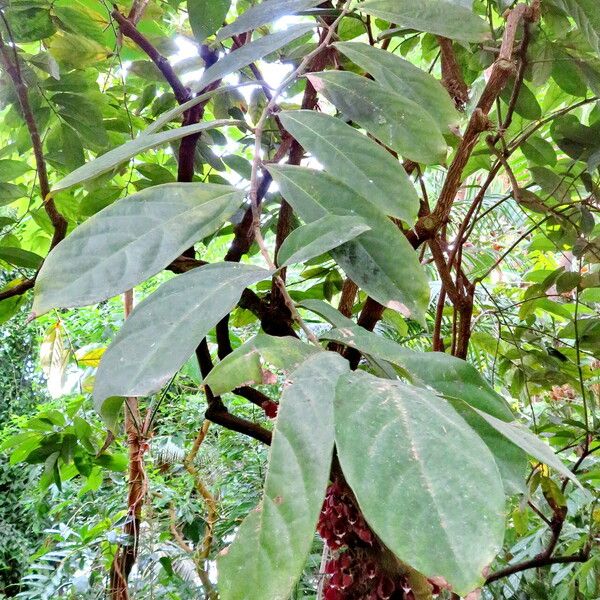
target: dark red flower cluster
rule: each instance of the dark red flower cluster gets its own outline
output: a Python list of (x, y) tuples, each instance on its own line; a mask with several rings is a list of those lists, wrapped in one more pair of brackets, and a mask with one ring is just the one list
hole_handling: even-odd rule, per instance
[(397, 584), (381, 570), (374, 560), (369, 558), (370, 550), (376, 542), (373, 534), (357, 506), (350, 492), (344, 485), (335, 480), (328, 489), (318, 525), (318, 531), (333, 553), (325, 568), (327, 578), (324, 588), (324, 600), (405, 600), (403, 586)]
[(264, 411), (266, 416), (269, 418), (274, 419), (277, 417), (279, 405), (272, 401), (266, 401), (266, 400), (262, 402), (261, 407)]

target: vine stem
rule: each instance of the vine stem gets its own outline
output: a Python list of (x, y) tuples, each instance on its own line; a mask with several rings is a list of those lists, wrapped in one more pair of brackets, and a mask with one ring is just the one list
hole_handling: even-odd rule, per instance
[[(279, 87), (275, 89), (268, 103), (262, 112), (255, 129), (254, 157), (252, 163), (252, 168), (249, 195), (252, 213), (252, 226), (254, 237), (262, 255), (270, 270), (277, 272), (277, 267), (270, 255), (260, 228), (260, 221), (261, 209), (258, 192), (259, 186), (258, 173), (261, 165), (262, 141), (265, 125), (269, 116), (276, 107), (278, 98), (287, 87), (291, 83), (306, 72), (314, 57), (321, 53), (324, 49), (328, 47), (334, 35), (338, 24), (348, 13), (351, 0), (347, 0), (341, 12), (334, 22), (328, 26), (328, 32), (316, 49), (306, 55), (297, 68), (283, 80)], [(284, 301), (291, 313), (293, 318), (298, 324), (312, 343), (320, 346), (318, 339), (306, 324), (298, 312), (281, 276), (276, 273), (273, 280), (279, 290)]]

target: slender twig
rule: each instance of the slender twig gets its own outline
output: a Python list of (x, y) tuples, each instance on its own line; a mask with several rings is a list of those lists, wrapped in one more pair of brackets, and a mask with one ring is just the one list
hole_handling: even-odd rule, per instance
[[(16, 46), (12, 37), (10, 26), (2, 10), (0, 10), (0, 16), (11, 41), (13, 58), (0, 33), (0, 53), (4, 67), (14, 86), (22, 113), (31, 139), (42, 201), (46, 212), (52, 224), (54, 231), (51, 243), (51, 249), (55, 246), (65, 237), (67, 229), (67, 221), (58, 210), (52, 197), (40, 134), (29, 100), (28, 92), (22, 76)], [(18, 293), (13, 291), (13, 296)]]

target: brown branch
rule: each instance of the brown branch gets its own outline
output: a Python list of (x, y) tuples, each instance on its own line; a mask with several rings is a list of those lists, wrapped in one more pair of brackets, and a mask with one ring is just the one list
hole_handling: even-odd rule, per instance
[[(11, 58), (9, 50), (0, 33), (0, 54), (3, 65), (14, 86), (22, 113), (31, 139), (42, 201), (46, 212), (52, 224), (54, 231), (50, 247), (53, 248), (65, 237), (67, 229), (67, 221), (58, 210), (51, 195), (46, 164), (43, 152), (42, 142), (37, 125), (29, 100), (28, 92), (21, 73), (17, 51), (10, 30), (9, 25), (1, 9), (0, 14), (13, 45), (12, 50), (14, 64)], [(23, 292), (12, 292), (13, 296)]]
[(112, 18), (116, 20), (119, 25), (119, 29), (123, 35), (129, 38), (145, 52), (162, 74), (172, 89), (175, 96), (179, 104), (183, 104), (190, 99), (190, 93), (188, 88), (182, 83), (169, 62), (167, 58), (163, 56), (143, 34), (138, 31), (134, 24), (115, 7), (111, 14)]
[[(129, 489), (127, 502), (128, 510), (123, 532), (128, 538), (127, 543), (119, 545), (111, 566), (110, 575), (110, 599), (115, 600), (128, 600), (128, 578), (137, 558), (139, 542), (139, 537), (143, 503), (147, 488), (147, 482), (143, 457), (147, 448), (146, 437), (141, 430), (141, 415), (137, 398), (131, 397), (125, 399), (125, 428), (127, 439), (129, 462), (128, 481)], [(128, 318), (133, 308), (133, 290), (128, 290), (123, 296), (125, 318)]]
[(533, 558), (527, 561), (513, 565), (500, 570), (486, 577), (485, 586), (493, 582), (516, 573), (531, 569), (543, 567), (558, 564), (582, 563), (587, 561), (589, 557), (589, 550), (585, 550), (577, 554), (569, 556), (549, 557), (542, 556)]
[(533, 21), (539, 17), (535, 4), (530, 7), (524, 4), (519, 4), (508, 13), (505, 30), (499, 55), (493, 66), (488, 82), (471, 117), (447, 174), (436, 206), (431, 214), (420, 218), (414, 228), (409, 234), (409, 240), (418, 246), (424, 241), (432, 238), (442, 225), (447, 222), (458, 190), (462, 181), (462, 174), (481, 133), (490, 128), (488, 115), (494, 103), (516, 69), (512, 56), (518, 27), (522, 20)]
[(464, 80), (461, 69), (453, 49), (452, 40), (444, 37), (438, 36), (438, 41), (441, 54), (441, 61), (442, 83), (453, 100), (456, 106), (459, 110), (463, 110), (469, 99), (469, 89)]

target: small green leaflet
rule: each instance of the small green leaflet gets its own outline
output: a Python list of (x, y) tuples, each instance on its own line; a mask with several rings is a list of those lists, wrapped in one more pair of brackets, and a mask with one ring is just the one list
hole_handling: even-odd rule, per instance
[(221, 600), (282, 600), (290, 597), (294, 586), (301, 575), (314, 539), (314, 534), (329, 478), (334, 441), (333, 404), (337, 379), (349, 369), (348, 363), (336, 353), (326, 352), (307, 359), (290, 377), (291, 383), (283, 391), (272, 443), (264, 494), (261, 505), (244, 520), (233, 543), (217, 560), (219, 589)]
[[(268, 169), (279, 186), (283, 196), (305, 222), (312, 222), (328, 215), (361, 216), (372, 229), (357, 238), (331, 251), (332, 255), (348, 276), (378, 302), (400, 312), (410, 312), (415, 319), (422, 320), (429, 301), (429, 286), (417, 255), (397, 226), (371, 204), (367, 202), (352, 189), (325, 172), (306, 168), (287, 165), (270, 165)], [(388, 260), (390, 256), (396, 257), (393, 261)]]
[(384, 19), (398, 26), (414, 29), (466, 42), (481, 42), (491, 37), (488, 24), (471, 10), (450, 0), (375, 0), (368, 0), (360, 5), (359, 10), (370, 15)]
[(38, 316), (53, 308), (89, 305), (106, 299), (131, 288), (159, 272), (191, 245), (214, 232), (233, 215), (242, 202), (244, 193), (230, 186), (199, 183), (172, 183), (152, 187), (114, 203), (87, 220), (50, 252), (36, 280), (33, 313)]
[(52, 186), (54, 192), (91, 180), (113, 169), (133, 157), (155, 147), (184, 137), (199, 132), (219, 127), (230, 126), (243, 126), (244, 122), (225, 119), (186, 126), (158, 133), (143, 135), (101, 155), (77, 169)]
[(600, 13), (598, 10), (598, 4), (596, 0), (550, 0), (550, 4), (554, 4), (558, 8), (564, 11), (568, 16), (572, 17), (584, 36), (596, 52), (600, 52)]
[(4, 261), (14, 266), (32, 269), (38, 269), (43, 262), (43, 258), (37, 254), (17, 247), (12, 247), (0, 246), (0, 260)]
[(441, 130), (445, 132), (458, 125), (461, 119), (450, 96), (442, 84), (431, 75), (396, 55), (364, 43), (350, 42), (337, 42), (334, 46), (357, 65), (374, 77), (377, 82), (389, 89), (415, 102), (425, 109), (435, 120)]
[(15, 179), (28, 172), (34, 170), (26, 162), (8, 159), (0, 160), (0, 182), (7, 182)]
[(217, 34), (216, 41), (218, 42), (230, 37), (252, 30), (274, 21), (284, 16), (314, 7), (322, 3), (322, 0), (266, 0), (261, 3), (251, 7), (243, 13), (232, 23), (222, 28)]
[(302, 263), (331, 250), (355, 238), (371, 229), (367, 223), (361, 217), (328, 215), (296, 229), (285, 239), (278, 252), (278, 266), (283, 267), (291, 264)]
[(446, 401), (429, 391), (357, 371), (340, 377), (334, 406), (335, 440), (342, 469), (368, 523), (385, 544), (401, 560), (428, 577), (440, 576), (453, 586), (453, 591), (463, 596), (482, 584), (484, 570), (492, 561), (502, 545), (504, 533), (504, 491), (496, 463), (486, 445)]
[(206, 38), (216, 32), (222, 25), (229, 10), (231, 4), (231, 0), (188, 0), (187, 3), (189, 22), (196, 40), (202, 44)]
[(419, 205), (419, 200), (414, 187), (404, 169), (394, 157), (378, 144), (341, 120), (316, 111), (303, 110), (283, 111), (279, 116), (284, 126), (304, 148), (317, 158), (327, 171), (353, 189), (385, 214), (399, 218), (411, 225), (416, 221)]
[[(95, 381), (94, 400), (97, 410), (113, 428), (116, 418), (115, 409), (121, 404), (113, 400), (114, 397), (144, 396), (157, 391), (169, 380), (193, 353), (198, 344), (215, 325), (234, 308), (245, 288), (269, 276), (269, 272), (259, 267), (234, 263), (220, 263), (203, 266), (169, 280), (135, 308), (112, 343), (102, 357)], [(105, 399), (112, 399), (106, 406)]]
[(197, 92), (228, 75), (239, 70), (290, 43), (301, 36), (310, 32), (314, 29), (314, 24), (300, 25), (264, 36), (233, 51), (221, 58), (204, 72), (200, 80), (193, 87), (193, 91)]
[(426, 164), (439, 164), (445, 161), (447, 146), (440, 130), (430, 113), (415, 102), (371, 80), (350, 72), (334, 71), (316, 72), (307, 76), (317, 91), (321, 93), (349, 119), (361, 126), (387, 146), (396, 151), (402, 156)]
[(209, 386), (215, 395), (221, 395), (243, 385), (248, 385), (252, 383), (262, 383), (263, 377), (261, 359), (269, 364), (286, 371), (293, 370), (309, 357), (320, 350), (314, 346), (307, 344), (296, 338), (288, 336), (280, 337), (270, 336), (260, 332), (252, 339), (238, 347), (216, 365), (205, 379), (204, 384)]

